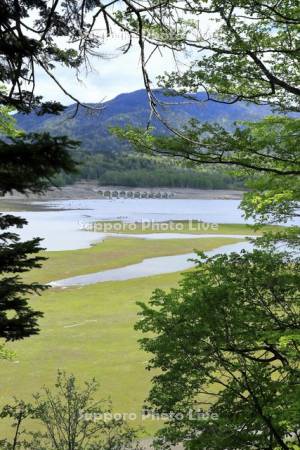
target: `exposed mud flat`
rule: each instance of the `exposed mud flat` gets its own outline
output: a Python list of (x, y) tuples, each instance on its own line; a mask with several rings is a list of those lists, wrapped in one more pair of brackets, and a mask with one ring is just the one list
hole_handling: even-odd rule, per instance
[(95, 183), (89, 182), (81, 182), (59, 188), (53, 188), (42, 195), (37, 195), (31, 194), (28, 196), (18, 193), (8, 194), (4, 197), (0, 199), (0, 204), (13, 202), (20, 203), (29, 203), (33, 201), (66, 200), (71, 199), (100, 199), (102, 197), (98, 191), (112, 190), (121, 190), (135, 192), (147, 192), (155, 194), (162, 193), (172, 193), (172, 197), (176, 199), (182, 199), (186, 198), (193, 199), (241, 199), (243, 195), (243, 191), (235, 190), (202, 190), (194, 189), (172, 188), (135, 188), (120, 186), (99, 186)]

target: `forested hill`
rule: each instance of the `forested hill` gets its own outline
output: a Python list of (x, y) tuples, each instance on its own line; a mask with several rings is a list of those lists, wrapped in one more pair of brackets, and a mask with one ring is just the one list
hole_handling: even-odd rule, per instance
[[(149, 119), (149, 108), (146, 90), (139, 90), (134, 92), (119, 95), (113, 99), (97, 106), (104, 107), (101, 111), (90, 111), (81, 107), (73, 119), (76, 106), (71, 104), (60, 116), (47, 115), (39, 116), (33, 113), (27, 115), (17, 114), (16, 118), (19, 126), (26, 131), (48, 131), (52, 134), (60, 135), (64, 134), (81, 141), (83, 149), (93, 152), (109, 152), (129, 149), (127, 144), (119, 141), (116, 137), (111, 135), (108, 129), (112, 126), (124, 126), (128, 124), (145, 127)], [(201, 121), (217, 122), (228, 127), (236, 120), (257, 120), (271, 112), (267, 107), (240, 102), (230, 105), (212, 102), (201, 103), (197, 102), (188, 102), (179, 97), (165, 97), (161, 91), (156, 91), (156, 95), (166, 102), (171, 102), (172, 106), (163, 108), (162, 113), (172, 125), (178, 126), (182, 125), (194, 116)], [(161, 123), (155, 120), (153, 124), (159, 132), (166, 132)], [(206, 96), (200, 92), (196, 97), (203, 100)]]
[[(123, 126), (130, 124), (139, 127), (144, 127), (148, 124), (150, 110), (146, 90), (139, 90), (134, 92), (119, 95), (115, 98), (100, 105), (95, 103), (94, 107), (102, 107), (101, 111), (91, 111), (81, 107), (75, 116), (76, 105), (71, 105), (59, 116), (49, 115), (39, 116), (32, 113), (28, 115), (17, 114), (16, 118), (19, 126), (26, 131), (48, 131), (54, 135), (67, 135), (81, 142), (81, 150), (76, 153), (76, 159), (81, 161), (80, 169), (77, 175), (68, 175), (61, 173), (55, 181), (59, 184), (68, 184), (82, 179), (95, 180), (100, 184), (148, 187), (178, 187), (219, 189), (243, 187), (241, 182), (219, 168), (210, 168), (200, 172), (190, 168), (178, 167), (168, 158), (158, 161), (149, 159), (131, 152), (128, 144), (119, 140), (108, 131), (111, 126)], [(271, 112), (269, 108), (241, 102), (231, 105), (212, 102), (187, 102), (184, 98), (164, 96), (162, 91), (157, 90), (156, 95), (166, 102), (173, 103), (170, 107), (161, 108), (161, 112), (171, 125), (177, 127), (181, 126), (192, 118), (196, 118), (200, 121), (217, 122), (230, 128), (235, 120), (257, 120)], [(156, 133), (167, 133), (166, 128), (156, 120), (151, 124), (156, 127)], [(203, 93), (198, 93), (197, 98), (202, 101), (205, 97)]]

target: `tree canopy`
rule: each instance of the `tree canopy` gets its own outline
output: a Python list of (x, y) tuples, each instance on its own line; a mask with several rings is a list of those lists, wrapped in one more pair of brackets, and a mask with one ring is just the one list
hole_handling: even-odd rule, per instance
[[(65, 137), (52, 137), (48, 134), (28, 134), (18, 129), (10, 113), (17, 109), (26, 113), (38, 107), (39, 114), (47, 112), (58, 113), (62, 108), (55, 102), (44, 102), (34, 94), (35, 80), (34, 61), (45, 67), (46, 72), (56, 62), (63, 62), (70, 65), (74, 64), (74, 52), (61, 50), (53, 43), (53, 34), (62, 35), (58, 28), (67, 29), (67, 22), (63, 25), (62, 20), (46, 2), (8, 1), (0, 1), (0, 156), (0, 196), (15, 190), (21, 193), (41, 193), (53, 184), (53, 176), (62, 171), (69, 173), (75, 171), (76, 165), (69, 152), (78, 144)], [(10, 231), (11, 227), (21, 228), (27, 224), (27, 220), (8, 214), (0, 214), (0, 221), (0, 338), (5, 341), (23, 339), (39, 332), (38, 319), (42, 316), (42, 312), (34, 311), (28, 304), (30, 295), (39, 293), (47, 287), (37, 283), (25, 283), (21, 275), (33, 268), (41, 267), (44, 258), (38, 255), (41, 249), (40, 239), (36, 238), (23, 243), (15, 230)], [(35, 23), (33, 28), (23, 22), (36, 8), (40, 11), (40, 24)], [(41, 29), (41, 35), (39, 40), (33, 38), (32, 34)], [(8, 353), (2, 352), (2, 356), (6, 357)]]
[[(221, 450), (225, 449), (296, 449), (300, 448), (299, 425), (299, 277), (299, 227), (294, 227), (256, 239), (257, 249), (239, 254), (221, 255), (210, 258), (200, 255), (196, 270), (185, 275), (178, 288), (167, 292), (156, 289), (149, 303), (141, 303), (141, 318), (136, 327), (147, 335), (141, 339), (142, 348), (151, 354), (148, 368), (155, 370), (147, 407), (168, 418), (157, 436), (157, 448), (169, 448), (170, 444), (182, 442), (187, 449)], [(269, 221), (279, 223), (298, 217), (299, 195), (299, 109), (299, 6), (298, 2), (228, 1), (196, 2), (163, 2), (158, 10), (154, 4), (152, 10), (130, 6), (121, 19), (136, 30), (141, 39), (156, 28), (157, 49), (166, 46), (175, 52), (190, 49), (193, 61), (185, 72), (178, 71), (161, 76), (161, 85), (168, 89), (171, 109), (172, 95), (179, 90), (189, 101), (197, 101), (193, 93), (202, 88), (207, 94), (207, 101), (232, 103), (244, 101), (271, 105), (274, 115), (255, 122), (238, 122), (231, 131), (217, 124), (191, 122), (184, 129), (173, 129), (160, 113), (159, 104), (152, 89), (145, 57), (143, 65), (144, 77), (153, 111), (173, 133), (170, 137), (153, 135), (151, 127), (144, 131), (131, 128), (113, 130), (122, 138), (128, 139), (138, 150), (152, 154), (164, 154), (176, 159), (186, 159), (190, 164), (227, 167), (236, 173), (246, 175), (248, 190), (241, 204), (246, 216), (253, 217), (257, 225)], [(203, 32), (203, 22), (210, 16), (213, 31)], [(279, 252), (279, 241), (285, 244), (285, 251)], [(207, 412), (205, 419), (196, 413)], [(140, 41), (142, 55), (146, 48)]]
[[(116, 0), (106, 3), (94, 0), (73, 1), (0, 1), (0, 80), (8, 85), (8, 92), (1, 92), (0, 103), (26, 112), (35, 107), (39, 113), (62, 111), (62, 106), (55, 102), (44, 102), (35, 95), (35, 68), (42, 69), (67, 94), (76, 101), (54, 75), (55, 64), (63, 64), (77, 69), (93, 55), (101, 44), (96, 28), (101, 20), (109, 37), (114, 26), (123, 30), (128, 37), (122, 52), (128, 52), (135, 39), (140, 49), (142, 72), (152, 111), (173, 134), (169, 137), (154, 137), (150, 131), (128, 129), (117, 133), (144, 151), (166, 154), (202, 165), (221, 165), (252, 178), (249, 186), (251, 190), (243, 200), (245, 214), (254, 216), (257, 222), (287, 220), (296, 216), (299, 197), (299, 56), (300, 9), (298, 0), (160, 1)], [(149, 305), (143, 304), (138, 329), (151, 334), (141, 340), (142, 347), (153, 355), (148, 368), (156, 370), (148, 407), (170, 415), (158, 437), (158, 448), (168, 448), (170, 443), (184, 442), (185, 448), (211, 450), (236, 449), (294, 450), (300, 447), (299, 421), (299, 259), (297, 254), (269, 247), (271, 242), (287, 239), (293, 252), (299, 241), (299, 230), (295, 228), (265, 239), (268, 249), (199, 259), (196, 270), (185, 276), (180, 286), (170, 292), (156, 291)], [(172, 107), (172, 95), (177, 92), (183, 93), (183, 101), (196, 102), (194, 92), (202, 89), (206, 94), (206, 101), (233, 103), (240, 101), (268, 104), (277, 115), (255, 123), (238, 123), (233, 130), (192, 121), (184, 130), (171, 127), (161, 113), (160, 103), (153, 90), (150, 70), (152, 53), (160, 50), (179, 55), (185, 50), (189, 52), (187, 69), (161, 75), (160, 84), (167, 89), (171, 101), (163, 107)], [(1, 281), (1, 327), (4, 339), (17, 339), (37, 332), (36, 321), (39, 314), (28, 309), (25, 294), (40, 287), (24, 285), (20, 279), (6, 274), (19, 273), (41, 262), (35, 258), (38, 242), (20, 244), (15, 235), (5, 232), (1, 235), (4, 277)], [(72, 164), (65, 154), (56, 166), (57, 149), (75, 145), (65, 140), (54, 141), (48, 136), (15, 136), (0, 141), (4, 159), (10, 146), (20, 156), (9, 167), (9, 173), (2, 169), (4, 183), (2, 191), (44, 189), (47, 180), (59, 168), (70, 170)], [(187, 416), (187, 411), (196, 412), (200, 406), (217, 415), (206, 420)], [(9, 217), (1, 218), (4, 230), (9, 225), (24, 225), (23, 220)], [(28, 181), (15, 180), (10, 174), (14, 170), (20, 175), (19, 166), (28, 174)], [(33, 26), (28, 19), (33, 10), (38, 14)], [(16, 312), (15, 323), (6, 312), (12, 310)], [(40, 139), (50, 151), (44, 154)], [(34, 171), (24, 160), (29, 157)], [(68, 38), (68, 46), (58, 43)], [(41, 151), (36, 159), (34, 147)], [(22, 153), (20, 141), (27, 151)]]
[[(200, 166), (221, 166), (248, 177), (246, 186), (250, 189), (242, 204), (247, 218), (251, 215), (258, 221), (286, 220), (294, 215), (299, 197), (299, 77), (300, 71), (299, 30), (300, 14), (298, 1), (216, 1), (163, 2), (157, 6), (151, 2), (139, 7), (130, 1), (126, 13), (120, 13), (120, 19), (140, 37), (144, 77), (153, 111), (171, 132), (171, 136), (156, 136), (150, 126), (145, 130), (131, 128), (113, 130), (120, 138), (127, 139), (137, 150), (151, 154), (162, 154)], [(164, 48), (172, 49), (175, 56), (189, 50), (189, 67), (183, 71), (179, 68), (176, 72), (164, 74), (160, 79), (160, 85), (166, 89), (171, 101), (165, 103), (164, 108), (172, 108), (172, 96), (178, 92), (183, 94), (183, 101), (198, 102), (194, 93), (200, 89), (206, 91), (206, 101), (233, 103), (240, 101), (269, 105), (273, 110), (274, 115), (255, 122), (238, 122), (233, 129), (229, 130), (219, 124), (192, 121), (182, 129), (177, 129), (169, 124), (151, 87), (150, 74), (151, 60), (146, 57), (149, 42), (155, 45), (154, 51)]]
[[(149, 399), (148, 408), (158, 414), (164, 414), (168, 419), (157, 436), (157, 448), (167, 448), (170, 443), (184, 442), (185, 448), (198, 450), (249, 449), (293, 449), (300, 445), (299, 426), (300, 417), (299, 390), (299, 347), (300, 339), (299, 302), (300, 296), (299, 259), (292, 259), (288, 254), (256, 250), (252, 253), (221, 255), (210, 258), (199, 255), (196, 270), (185, 275), (179, 287), (168, 292), (156, 289), (149, 304), (141, 304), (140, 320), (136, 328), (148, 334), (141, 339), (142, 348), (151, 353), (148, 368), (160, 370), (154, 377)], [(206, 411), (208, 415), (203, 417), (200, 413)]]
[[(9, 231), (10, 227), (21, 228), (27, 224), (26, 220), (10, 214), (0, 214), (0, 271), (1, 275), (0, 286), (0, 338), (6, 341), (22, 339), (38, 333), (38, 320), (43, 314), (33, 310), (28, 306), (28, 295), (41, 292), (46, 287), (38, 283), (26, 283), (22, 278), (22, 274), (34, 268), (40, 267), (44, 258), (38, 255), (41, 249), (40, 244), (41, 240), (37, 238), (22, 243), (16, 231)], [(71, 171), (75, 170), (75, 164), (67, 150), (76, 144), (66, 138), (53, 138), (48, 135), (27, 135), (16, 128), (14, 119), (9, 115), (10, 109), (3, 105), (0, 109), (0, 156), (0, 191), (1, 195), (14, 190), (24, 193), (29, 192), (40, 192), (51, 184), (51, 177), (60, 170)]]
[[(142, 450), (137, 440), (137, 431), (129, 426), (125, 421), (123, 417), (115, 416), (112, 410), (111, 402), (105, 399), (100, 401), (95, 398), (99, 387), (95, 380), (86, 381), (81, 388), (74, 375), (68, 375), (64, 372), (58, 371), (55, 387), (51, 388), (44, 386), (41, 392), (33, 394), (33, 403), (15, 399), (15, 404), (4, 406), (0, 413), (0, 417), (9, 419), (13, 428), (13, 436), (11, 440), (7, 439), (0, 440), (2, 450), (46, 450), (50, 449), (55, 450)], [(30, 432), (25, 428), (29, 420), (38, 424), (38, 431)]]

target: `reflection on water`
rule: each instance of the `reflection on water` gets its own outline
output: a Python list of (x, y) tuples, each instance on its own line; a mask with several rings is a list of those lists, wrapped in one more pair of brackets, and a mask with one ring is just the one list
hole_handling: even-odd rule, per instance
[[(182, 271), (187, 269), (193, 267), (194, 263), (191, 259), (196, 257), (195, 253), (189, 253), (180, 255), (160, 257), (150, 258), (144, 260), (140, 263), (134, 264), (120, 268), (112, 269), (80, 276), (73, 277), (48, 283), (53, 287), (57, 287), (80, 286), (110, 281), (121, 281), (138, 278)], [(250, 250), (254, 247), (250, 242), (239, 242), (241, 243), (232, 244), (223, 246), (210, 251), (205, 252), (207, 256), (212, 256), (221, 253), (239, 252), (243, 249)]]

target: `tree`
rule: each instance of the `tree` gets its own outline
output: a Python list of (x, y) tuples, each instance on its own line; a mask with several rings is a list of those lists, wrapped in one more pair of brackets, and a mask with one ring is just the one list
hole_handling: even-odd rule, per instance
[[(266, 2), (260, 0), (198, 1), (165, 1), (159, 2), (149, 1), (142, 4), (133, 0), (125, 0), (126, 11), (118, 11), (117, 18), (127, 32), (138, 36), (145, 84), (151, 90), (151, 78), (146, 69), (151, 64), (147, 52), (157, 51), (163, 47), (172, 50), (175, 55), (187, 49), (190, 53), (189, 62), (184, 65), (189, 67), (183, 72), (179, 70), (161, 77), (161, 83), (163, 87), (189, 94), (202, 90), (206, 91), (208, 101), (235, 103), (240, 100), (271, 103), (286, 110), (287, 106), (292, 109), (299, 107), (299, 50), (298, 46), (299, 6), (297, 0), (279, 1), (273, 0)], [(155, 93), (149, 92), (153, 108), (159, 103), (155, 97)], [(152, 47), (147, 48), (147, 43), (153, 43)]]
[[(214, 0), (210, 2), (166, 2), (138, 5), (131, 0), (125, 13), (119, 15), (120, 20), (139, 36), (143, 74), (153, 112), (173, 134), (167, 137), (153, 135), (151, 130), (113, 130), (122, 138), (128, 139), (139, 151), (185, 159), (195, 165), (222, 166), (248, 177), (250, 191), (244, 197), (242, 205), (247, 217), (255, 217), (256, 225), (269, 221), (275, 222), (286, 221), (298, 215), (299, 187), (299, 117), (292, 113), (299, 111), (299, 2)], [(167, 293), (159, 290), (154, 293), (149, 306), (141, 303), (142, 313), (137, 328), (151, 336), (141, 339), (141, 346), (153, 355), (148, 368), (161, 371), (154, 377), (148, 405), (158, 413), (168, 414), (169, 418), (157, 438), (157, 448), (168, 448), (171, 443), (183, 442), (186, 449), (299, 449), (299, 281), (297, 273), (299, 262), (295, 250), (299, 243), (299, 226), (256, 240), (265, 249), (239, 255), (235, 254), (199, 260), (197, 270), (186, 276), (179, 288)], [(172, 107), (172, 95), (180, 93), (190, 101), (198, 101), (195, 93), (200, 89), (206, 92), (208, 101), (235, 104), (237, 100), (270, 105), (270, 111), (286, 113), (251, 123), (237, 123), (230, 130), (215, 124), (191, 122), (183, 129), (174, 129), (168, 122), (163, 110)], [(176, 52), (191, 50), (193, 61), (184, 73), (179, 71), (163, 76), (160, 80), (170, 97), (170, 104), (162, 106), (151, 87), (146, 43), (148, 39), (157, 45), (154, 50), (164, 47)], [(203, 33), (201, 21), (211, 17), (213, 32)], [(276, 248), (278, 241), (284, 241), (292, 253), (280, 254)], [(208, 408), (208, 421), (196, 415), (198, 407)]]
[[(66, 91), (54, 74), (54, 64), (59, 63), (77, 69), (85, 62), (89, 65), (89, 57), (95, 54), (102, 42), (102, 36), (96, 33), (99, 26), (105, 26), (107, 37), (111, 34), (113, 27), (119, 27), (128, 37), (128, 42), (124, 44), (123, 51), (127, 52), (137, 36), (140, 49), (145, 84), (149, 91), (154, 109), (157, 100), (151, 91), (151, 81), (146, 69), (152, 60), (147, 57), (162, 47), (172, 50), (176, 55), (186, 49), (193, 50), (190, 66), (184, 73), (177, 71), (162, 78), (163, 87), (175, 88), (184, 93), (205, 90), (208, 100), (236, 102), (241, 100), (273, 102), (277, 105), (296, 107), (295, 96), (299, 96), (298, 77), (299, 51), (298, 46), (299, 6), (297, 0), (264, 2), (260, 0), (200, 1), (163, 1), (159, 2), (148, 0), (141, 5), (139, 1), (129, 0), (107, 2), (71, 0), (67, 3), (59, 0), (54, 2), (18, 0), (14, 1), (1, 1), (0, 35), (2, 44), (2, 72), (8, 82), (13, 82), (12, 89), (2, 100), (30, 108), (41, 100), (34, 97), (34, 92), (24, 90), (21, 81), (26, 81), (34, 88), (35, 74), (37, 66), (47, 73), (60, 87)], [(53, 36), (68, 37), (68, 45), (63, 48)], [(34, 9), (36, 17), (35, 23), (30, 22), (30, 14)], [(206, 30), (207, 19), (210, 23), (210, 30)]]
[(180, 136), (174, 135), (166, 137), (152, 134), (151, 129), (144, 131), (130, 127), (112, 130), (121, 138), (126, 139), (138, 150), (149, 154), (161, 154), (176, 158), (186, 159), (192, 166), (201, 166), (230, 168), (231, 173), (244, 177), (246, 186), (250, 190), (245, 194), (242, 204), (246, 217), (254, 217), (256, 221), (260, 223), (286, 221), (297, 215), (297, 203), (299, 199), (299, 186), (300, 164), (299, 150), (300, 138), (299, 129), (300, 119), (278, 116), (271, 116), (257, 122), (240, 122), (232, 132), (217, 124), (192, 122), (182, 130)]
[[(35, 92), (35, 70), (38, 66), (65, 91), (53, 74), (55, 63), (78, 69), (85, 59), (88, 52), (99, 42), (91, 37), (84, 39), (87, 23), (81, 23), (79, 12), (80, 6), (78, 1), (59, 2), (16, 0), (0, 0), (0, 158), (0, 196), (15, 190), (22, 193), (41, 193), (53, 184), (53, 176), (62, 171), (69, 173), (75, 171), (76, 165), (69, 152), (76, 147), (77, 143), (65, 137), (51, 137), (48, 133), (36, 134), (27, 134), (16, 129), (14, 121), (10, 114), (14, 109), (29, 114), (33, 109), (40, 115), (46, 113), (58, 114), (65, 108), (57, 102), (45, 102)], [(46, 287), (36, 283), (24, 283), (20, 275), (24, 272), (41, 265), (43, 259), (37, 254), (41, 250), (39, 238), (22, 243), (16, 233), (7, 231), (8, 227), (22, 228), (27, 222), (11, 215), (0, 215), (0, 337), (7, 341), (28, 337), (38, 332), (37, 320), (42, 314), (33, 310), (28, 306), (27, 295), (40, 292)], [(72, 41), (80, 42), (78, 50), (58, 45), (54, 37), (67, 37)], [(31, 13), (35, 14), (36, 20), (32, 20)], [(8, 356), (3, 351), (1, 356)]]
[[(111, 450), (141, 450), (137, 440), (136, 431), (128, 426), (123, 417), (115, 417), (111, 409), (110, 401), (95, 401), (94, 397), (98, 387), (95, 380), (87, 382), (83, 388), (79, 388), (73, 375), (69, 376), (59, 371), (54, 389), (45, 387), (42, 393), (34, 394), (34, 403), (30, 404), (18, 400), (14, 406), (7, 405), (2, 409), (1, 417), (13, 419), (14, 436), (13, 443), (3, 440), (1, 449), (10, 450), (27, 449), (34, 450)], [(42, 431), (27, 433), (24, 427), (27, 419), (32, 419), (39, 424)]]
[[(222, 450), (227, 449), (293, 449), (300, 445), (299, 425), (300, 421), (299, 384), (300, 330), (299, 307), (300, 294), (299, 259), (292, 259), (288, 254), (276, 252), (272, 253), (256, 250), (252, 253), (221, 255), (210, 258), (199, 255), (196, 270), (185, 275), (178, 288), (168, 293), (160, 290), (155, 290), (149, 305), (141, 304), (141, 317), (136, 328), (150, 335), (141, 339), (141, 346), (152, 355), (147, 368), (160, 370), (154, 377), (148, 407), (157, 413), (170, 415), (157, 437), (157, 448), (169, 448), (167, 444), (184, 442), (186, 449)], [(206, 416), (201, 415), (201, 410), (208, 412)]]
[[(35, 109), (39, 115), (48, 112), (57, 114), (64, 108), (57, 102), (43, 102), (41, 97), (35, 95), (35, 66), (40, 65), (50, 77), (55, 62), (78, 68), (82, 61), (75, 50), (59, 48), (53, 40), (53, 36), (66, 36), (72, 30), (73, 39), (77, 23), (67, 20), (69, 6), (65, 7), (61, 15), (56, 11), (57, 1), (50, 7), (47, 1), (4, 1), (0, 0), (0, 170), (0, 196), (15, 190), (22, 193), (41, 193), (53, 183), (53, 176), (62, 170), (68, 173), (75, 171), (76, 165), (69, 153), (78, 143), (64, 137), (52, 137), (48, 134), (27, 134), (16, 129), (14, 121), (10, 114), (14, 110), (29, 112)], [(41, 266), (43, 258), (37, 255), (41, 249), (39, 238), (22, 243), (17, 233), (6, 231), (12, 226), (20, 228), (27, 224), (25, 220), (14, 216), (0, 214), (0, 221), (0, 338), (6, 341), (21, 339), (38, 333), (38, 319), (42, 314), (31, 309), (28, 304), (28, 294), (41, 292), (46, 287), (36, 283), (25, 283), (21, 277), (22, 273)], [(29, 12), (38, 11), (38, 17), (34, 24), (30, 23)], [(1, 346), (3, 358), (9, 356)]]
[[(0, 36), (6, 50), (0, 71), (12, 85), (9, 94), (2, 97), (2, 102), (26, 110), (37, 107), (42, 111), (61, 111), (61, 105), (41, 103), (31, 92), (26, 92), (19, 80), (27, 80), (34, 89), (34, 66), (39, 66), (60, 85), (53, 74), (54, 63), (69, 61), (76, 69), (99, 44), (95, 30), (98, 18), (102, 17), (108, 36), (112, 26), (118, 26), (128, 34), (128, 42), (122, 49), (127, 52), (136, 36), (140, 47), (143, 76), (152, 111), (176, 137), (170, 142), (162, 138), (154, 142), (147, 132), (140, 137), (142, 145), (151, 143), (150, 150), (164, 153), (171, 143), (171, 156), (196, 160), (200, 164), (220, 164), (237, 169), (253, 177), (252, 191), (244, 204), (246, 212), (260, 215), (262, 219), (273, 214), (277, 218), (294, 214), (298, 193), (292, 184), (299, 173), (297, 151), (299, 136), (296, 119), (289, 114), (285, 120), (269, 119), (257, 124), (243, 124), (230, 131), (193, 122), (184, 130), (173, 129), (165, 119), (152, 87), (148, 67), (152, 52), (164, 47), (176, 53), (186, 49), (197, 55), (186, 72), (169, 74), (161, 78), (161, 83), (172, 97), (174, 89), (184, 94), (189, 101), (198, 101), (192, 93), (202, 88), (207, 94), (207, 101), (234, 103), (241, 100), (257, 103), (265, 103), (286, 113), (299, 110), (299, 6), (297, 0), (264, 2), (260, 0), (161, 2), (125, 0), (113, 11), (117, 0), (107, 3), (73, 0), (69, 2), (54, 1), (50, 8), (47, 1), (31, 2), (25, 1), (1, 2)], [(186, 439), (185, 446), (192, 448), (264, 448), (268, 449), (289, 448), (288, 437), (298, 440), (299, 420), (295, 414), (299, 409), (297, 400), (299, 310), (299, 280), (296, 271), (299, 264), (288, 255), (257, 251), (251, 254), (215, 258), (199, 265), (198, 272), (190, 274), (185, 285), (169, 294), (156, 292), (153, 307), (143, 307), (143, 319), (139, 326), (144, 331), (151, 331), (157, 334), (143, 341), (144, 348), (155, 355), (152, 365), (164, 371), (157, 377), (150, 398), (158, 410), (183, 412), (194, 407), (201, 390), (208, 388), (207, 381), (218, 382), (223, 389), (212, 392), (215, 401), (211, 409), (219, 414), (220, 420), (204, 425), (202, 421), (170, 421), (162, 433), (166, 443)], [(53, 35), (70, 36), (78, 51), (60, 49), (53, 39)], [(208, 16), (215, 22), (215, 30), (210, 36), (197, 27)], [(26, 22), (27, 14), (37, 6), (38, 17), (34, 32)], [(297, 230), (293, 234), (292, 245), (298, 241)], [(136, 135), (124, 136), (136, 141)]]
[[(165, 1), (159, 2), (148, 0), (141, 5), (137, 0), (113, 0), (107, 3), (95, 1), (76, 1), (65, 2), (58, 0), (54, 2), (17, 0), (1, 2), (0, 38), (3, 43), (2, 48), (1, 72), (4, 81), (12, 84), (9, 93), (1, 96), (1, 101), (27, 111), (35, 107), (40, 107), (40, 112), (48, 111), (59, 112), (63, 107), (56, 103), (43, 103), (34, 93), (36, 68), (42, 69), (79, 106), (80, 102), (69, 93), (56, 77), (54, 72), (55, 64), (59, 63), (78, 70), (82, 64), (90, 67), (90, 58), (104, 41), (97, 28), (104, 25), (108, 38), (116, 26), (129, 38), (122, 48), (125, 54), (136, 41), (139, 45), (144, 82), (149, 94), (152, 110), (170, 129), (158, 107), (160, 103), (151, 88), (151, 77), (147, 70), (153, 53), (163, 48), (168, 49), (176, 55), (187, 49), (191, 53), (190, 64), (185, 72), (178, 71), (161, 77), (161, 84), (172, 95), (173, 89), (188, 96), (191, 100), (198, 100), (190, 94), (200, 89), (206, 92), (208, 101), (232, 103), (243, 100), (251, 102), (271, 104), (283, 110), (299, 110), (299, 51), (298, 44), (299, 6), (297, 0), (263, 2), (259, 0), (206, 1)], [(67, 46), (61, 46), (55, 36), (67, 37)], [(30, 14), (34, 9), (36, 17), (34, 27), (30, 21)], [(209, 20), (211, 30), (207, 31), (205, 25)], [(31, 90), (24, 90), (24, 86), (29, 86)]]
[[(80, 67), (84, 61), (87, 54), (99, 44), (99, 40), (95, 37), (83, 38), (87, 33), (88, 23), (81, 14), (89, 10), (88, 3), (92, 4), (95, 2), (80, 2), (73, 0), (66, 2), (56, 0), (52, 2), (45, 0), (0, 0), (0, 81), (9, 85), (9, 91), (0, 93), (0, 103), (24, 112), (29, 112), (33, 109), (37, 110), (39, 114), (49, 112), (57, 114), (63, 110), (63, 106), (56, 101), (44, 102), (41, 97), (36, 95), (35, 91), (36, 71), (37, 67), (44, 71), (67, 95), (79, 104), (80, 102), (68, 92), (55, 77), (53, 73), (55, 65), (59, 64), (76, 69)], [(67, 38), (70, 45), (58, 44), (56, 37)], [(80, 49), (72, 48), (72, 43), (77, 43)]]
[[(41, 135), (27, 135), (23, 132), (16, 129), (14, 120), (9, 114), (9, 107), (0, 107), (0, 135), (4, 137), (0, 141), (0, 191), (2, 195), (15, 189), (19, 192), (41, 192), (51, 184), (51, 177), (60, 170), (70, 172), (75, 170), (75, 164), (68, 151), (74, 147), (76, 143), (64, 137), (51, 137), (47, 134)], [(42, 262), (45, 258), (37, 255), (41, 251), (40, 239), (36, 238), (26, 242), (21, 242), (17, 233), (8, 231), (10, 227), (21, 228), (28, 223), (24, 219), (7, 214), (0, 214), (0, 271), (1, 275), (0, 286), (0, 338), (6, 341), (22, 339), (38, 333), (38, 319), (43, 315), (39, 312), (33, 311), (28, 304), (28, 294), (42, 292), (46, 287), (38, 283), (27, 283), (23, 281), (21, 275), (33, 268), (40, 267)], [(9, 356), (6, 352), (2, 356)]]
[[(269, 212), (277, 203), (277, 212), (286, 219), (286, 211), (291, 212), (299, 198), (299, 117), (292, 112), (299, 112), (299, 68), (300, 58), (298, 33), (299, 21), (299, 5), (297, 1), (252, 1), (234, 0), (226, 1), (214, 0), (210, 2), (199, 1), (147, 3), (142, 6), (133, 1), (126, 2), (128, 6), (125, 12), (119, 12), (118, 18), (126, 29), (138, 36), (145, 84), (148, 90), (152, 111), (172, 133), (170, 137), (153, 136), (151, 128), (147, 130), (113, 130), (122, 138), (126, 139), (139, 150), (152, 154), (161, 154), (202, 166), (220, 166), (235, 170), (253, 179), (248, 186), (253, 191), (244, 198), (243, 206), (247, 215), (254, 215), (258, 220), (273, 219)], [(267, 118), (253, 123), (237, 123), (229, 130), (217, 124), (199, 123), (193, 121), (183, 129), (176, 129), (168, 123), (167, 116), (163, 111), (172, 109), (172, 95), (182, 93), (184, 101), (199, 102), (196, 93), (200, 89), (206, 93), (206, 101), (233, 104), (240, 101), (269, 105), (271, 114), (272, 110), (286, 114)], [(160, 102), (151, 86), (151, 77), (147, 70), (152, 65), (147, 53), (149, 43), (154, 45), (149, 52), (165, 48), (172, 50), (176, 56), (185, 50), (189, 51), (191, 61), (186, 70), (167, 73), (160, 78), (160, 84), (171, 98), (169, 102)], [(209, 20), (210, 28), (205, 25)]]
[(26, 433), (23, 427), (24, 422), (35, 412), (32, 405), (23, 401), (19, 401), (15, 399), (14, 404), (4, 406), (0, 413), (0, 419), (8, 419), (11, 421), (11, 425), (14, 431), (13, 436), (11, 442), (6, 439), (1, 439), (0, 442), (1, 448), (4, 450), (19, 450), (23, 449), (28, 448), (29, 443), (25, 436)]

